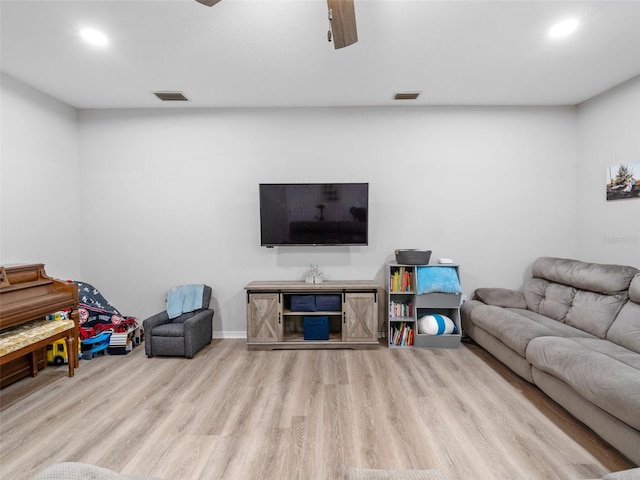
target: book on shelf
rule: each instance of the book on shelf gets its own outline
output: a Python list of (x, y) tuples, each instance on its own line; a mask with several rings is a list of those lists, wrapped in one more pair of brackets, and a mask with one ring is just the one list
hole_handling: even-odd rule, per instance
[(390, 317), (413, 317), (413, 304), (410, 302), (406, 302), (390, 301)]
[(404, 267), (399, 267), (391, 271), (390, 288), (392, 292), (408, 292), (412, 291), (413, 279), (413, 269), (409, 270)]
[(400, 325), (394, 326), (391, 328), (392, 334), (390, 340), (390, 344), (397, 346), (412, 346), (414, 339), (414, 329), (404, 321)]

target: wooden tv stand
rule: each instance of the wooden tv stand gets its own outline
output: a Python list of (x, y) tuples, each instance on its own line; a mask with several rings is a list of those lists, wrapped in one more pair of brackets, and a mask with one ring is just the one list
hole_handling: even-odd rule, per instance
[[(247, 294), (247, 347), (253, 349), (358, 348), (368, 348), (379, 345), (378, 336), (378, 318), (379, 300), (381, 287), (375, 281), (327, 281), (317, 284), (312, 284), (301, 281), (254, 281), (245, 287)], [(339, 308), (323, 311), (312, 310), (306, 311), (292, 311), (292, 297), (297, 295), (340, 296)], [(303, 317), (328, 317), (330, 328), (329, 340), (304, 340)]]

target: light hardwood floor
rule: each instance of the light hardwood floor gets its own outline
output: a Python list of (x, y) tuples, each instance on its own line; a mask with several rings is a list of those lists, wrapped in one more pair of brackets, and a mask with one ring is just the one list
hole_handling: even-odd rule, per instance
[(124, 356), (101, 356), (81, 363), (74, 378), (66, 378), (66, 367), (48, 367), (35, 378), (27, 378), (0, 391), (0, 478), (20, 480), (57, 461), (83, 461), (129, 474), (152, 475), (166, 479), (285, 480), (340, 480), (349, 467), (395, 469), (439, 469), (449, 479), (589, 479), (633, 466), (533, 386), (517, 377), (477, 346), (464, 345), (456, 350), (390, 350), (385, 347), (369, 350), (248, 351), (243, 340), (216, 340), (193, 358), (146, 358), (143, 346)]

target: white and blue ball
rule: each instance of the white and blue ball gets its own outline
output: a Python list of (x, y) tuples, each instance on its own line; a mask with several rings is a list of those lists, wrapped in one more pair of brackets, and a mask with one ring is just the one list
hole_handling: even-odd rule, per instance
[(449, 317), (439, 314), (431, 314), (421, 317), (418, 321), (418, 334), (441, 335), (450, 334), (454, 332), (456, 328), (455, 324)]

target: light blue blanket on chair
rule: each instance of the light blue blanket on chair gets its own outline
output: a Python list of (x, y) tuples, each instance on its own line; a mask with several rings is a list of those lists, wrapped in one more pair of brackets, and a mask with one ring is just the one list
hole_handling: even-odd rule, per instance
[(167, 294), (167, 312), (170, 319), (176, 318), (185, 313), (191, 312), (202, 308), (203, 295), (204, 289), (204, 284), (191, 284), (189, 285), (183, 285), (172, 288)]

